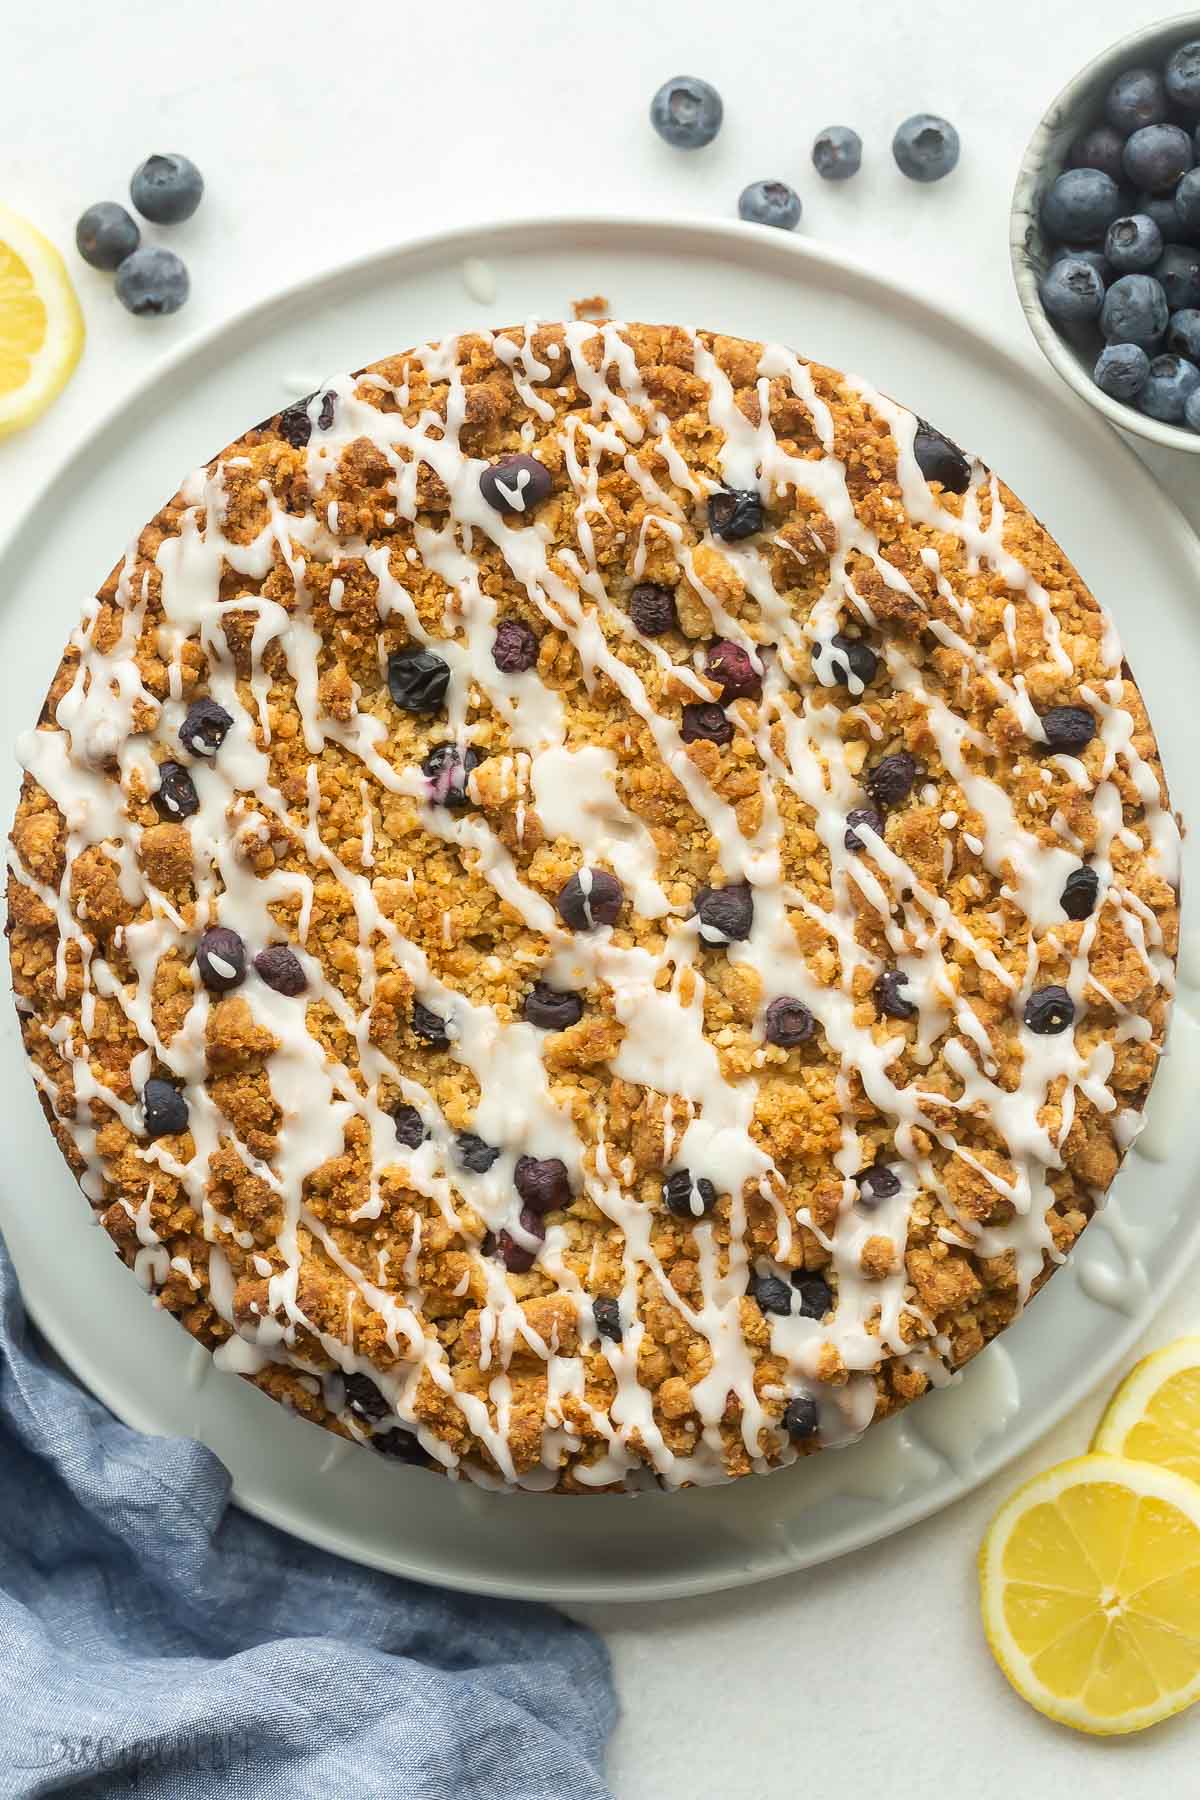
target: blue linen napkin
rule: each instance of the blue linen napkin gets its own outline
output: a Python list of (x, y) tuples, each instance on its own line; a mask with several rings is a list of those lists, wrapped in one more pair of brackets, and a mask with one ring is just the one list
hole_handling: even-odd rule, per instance
[(592, 1633), (544, 1607), (461, 1596), (366, 1570), (297, 1541), (231, 1506), (229, 1474), (213, 1454), (194, 1441), (137, 1434), (43, 1360), (31, 1338), (11, 1261), (0, 1243), (0, 1795), (158, 1796), (178, 1800), (351, 1800), (360, 1796), (423, 1800), (609, 1800), (601, 1763), (616, 1709), (607, 1653)]

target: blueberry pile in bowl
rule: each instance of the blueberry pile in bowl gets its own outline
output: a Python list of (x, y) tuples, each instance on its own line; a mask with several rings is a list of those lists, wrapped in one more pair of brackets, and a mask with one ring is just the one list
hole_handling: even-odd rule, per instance
[(1200, 17), (1150, 29), (1099, 57), (1053, 104), (1028, 151), (1014, 202), (1014, 260), (1022, 302), (1045, 354), (1074, 386), (1118, 424), (1157, 441), (1200, 449), (1200, 96)]

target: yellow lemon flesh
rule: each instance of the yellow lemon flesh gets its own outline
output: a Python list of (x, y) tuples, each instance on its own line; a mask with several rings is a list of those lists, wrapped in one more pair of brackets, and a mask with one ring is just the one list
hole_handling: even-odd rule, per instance
[(0, 436), (34, 421), (61, 391), (79, 358), (84, 340), (84, 324), (78, 301), (59, 252), (27, 221), (0, 203)]
[(1183, 1337), (1139, 1362), (1115, 1393), (1097, 1429), (1092, 1446), (1093, 1451), (1132, 1458), (1168, 1468), (1195, 1481), (1200, 1481), (1200, 1336)]
[(1095, 1453), (1051, 1468), (1017, 1491), (1000, 1510), (986, 1534), (980, 1557), (981, 1600), (987, 1640), (1004, 1674), (1021, 1695), (1045, 1715), (1088, 1733), (1113, 1734), (1140, 1730), (1190, 1705), (1200, 1694), (1200, 1487), (1172, 1470)]

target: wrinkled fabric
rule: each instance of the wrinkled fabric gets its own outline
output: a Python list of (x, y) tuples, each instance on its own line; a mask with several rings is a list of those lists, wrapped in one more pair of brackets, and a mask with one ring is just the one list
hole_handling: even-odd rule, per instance
[(0, 1248), (0, 1795), (161, 1796), (176, 1800), (341, 1800), (377, 1795), (423, 1800), (609, 1800), (601, 1765), (616, 1706), (606, 1651), (594, 1635), (545, 1607), (461, 1596), (370, 1571), (309, 1547), (232, 1506), (229, 1475), (215, 1456), (195, 1441), (134, 1433), (43, 1358), (26, 1322), (11, 1261)]

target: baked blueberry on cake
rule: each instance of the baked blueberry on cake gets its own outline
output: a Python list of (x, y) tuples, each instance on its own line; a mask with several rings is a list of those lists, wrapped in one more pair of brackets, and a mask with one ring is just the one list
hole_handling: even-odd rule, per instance
[(675, 328), (604, 322), (476, 333), (390, 358), (259, 425), (183, 484), (88, 605), (21, 755), (27, 772), (13, 835), (10, 926), (16, 992), (33, 1075), (57, 1140), (123, 1258), (216, 1359), (305, 1416), (386, 1455), (482, 1482), (563, 1491), (718, 1482), (845, 1441), (946, 1378), (1016, 1317), (1082, 1232), (1135, 1134), (1163, 1041), (1176, 950), (1178, 840), (1148, 719), (1110, 624), (1054, 541), (998, 479), (928, 424), (863, 384), (780, 348)]

